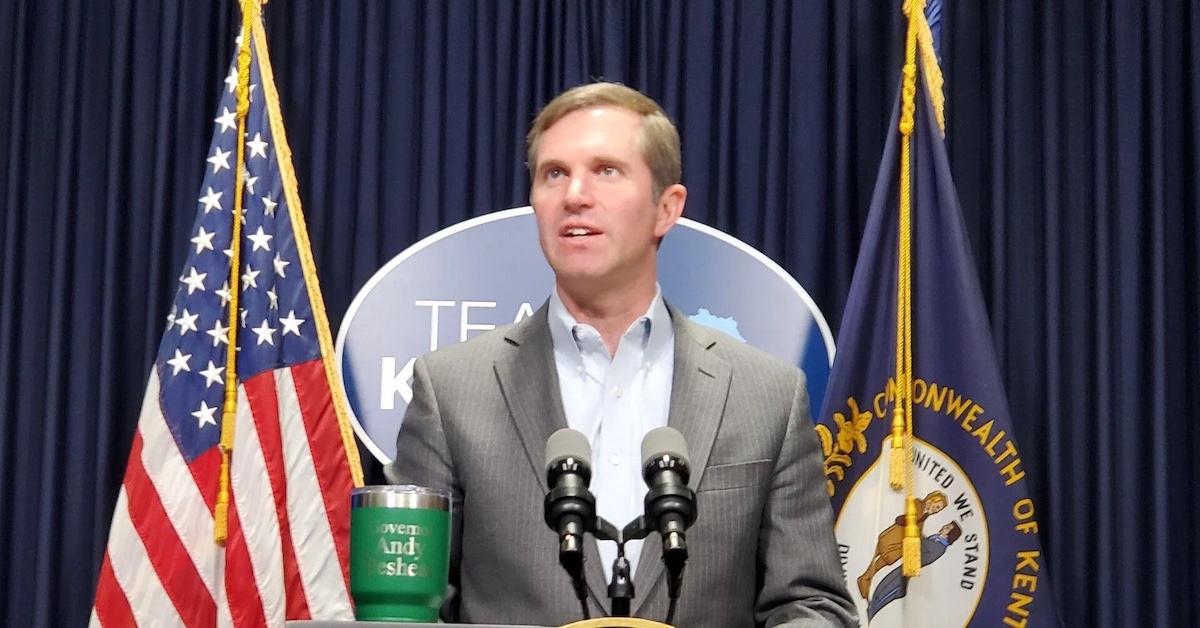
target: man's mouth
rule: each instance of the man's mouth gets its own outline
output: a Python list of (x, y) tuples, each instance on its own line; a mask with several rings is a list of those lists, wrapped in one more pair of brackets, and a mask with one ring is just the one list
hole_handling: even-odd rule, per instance
[(579, 227), (570, 227), (562, 230), (560, 234), (561, 236), (569, 238), (577, 238), (595, 235), (599, 232), (589, 228)]

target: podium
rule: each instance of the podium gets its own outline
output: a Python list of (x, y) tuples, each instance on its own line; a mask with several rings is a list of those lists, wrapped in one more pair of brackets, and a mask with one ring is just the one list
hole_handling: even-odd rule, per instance
[[(449, 625), (432, 623), (371, 622), (363, 621), (287, 621), (284, 625), (288, 628), (435, 628)], [(638, 618), (615, 617), (597, 618), (573, 622), (560, 628), (673, 628), (668, 625), (660, 622)], [(478, 628), (554, 628), (541, 626), (485, 624), (469, 624)]]

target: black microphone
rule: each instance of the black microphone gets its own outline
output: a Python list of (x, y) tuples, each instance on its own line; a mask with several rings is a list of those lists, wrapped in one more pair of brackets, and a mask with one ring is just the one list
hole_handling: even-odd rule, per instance
[(695, 492), (686, 485), (691, 475), (685, 440), (680, 432), (670, 427), (660, 427), (650, 431), (642, 441), (643, 476), (649, 488), (644, 501), (646, 523), (650, 528), (658, 531), (663, 539), (663, 559), (669, 575), (668, 589), (671, 602), (669, 616), (673, 614), (675, 603), (679, 595), (682, 572), (688, 557), (685, 532), (696, 520), (697, 514)]
[(588, 618), (586, 583), (583, 574), (584, 550), (584, 535), (595, 522), (595, 499), (588, 489), (591, 477), (591, 447), (586, 438), (581, 432), (568, 428), (557, 430), (548, 440), (545, 451), (547, 479), (550, 490), (544, 501), (544, 518), (547, 525), (559, 535), (559, 563), (570, 576), (577, 596), (581, 603), (585, 619)]

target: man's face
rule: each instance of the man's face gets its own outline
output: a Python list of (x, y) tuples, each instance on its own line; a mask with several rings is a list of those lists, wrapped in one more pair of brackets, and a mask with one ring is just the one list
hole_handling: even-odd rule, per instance
[(950, 533), (953, 531), (954, 527), (953, 525), (948, 523), (942, 526), (939, 531), (940, 535), (948, 538)]
[(635, 284), (655, 275), (656, 242), (672, 227), (681, 213), (686, 192), (681, 185), (669, 186), (660, 199), (652, 198), (652, 176), (639, 145), (642, 123), (639, 116), (621, 108), (602, 106), (577, 110), (564, 116), (547, 129), (540, 138), (531, 191), (531, 202), (537, 219), (541, 248), (560, 285), (573, 285), (588, 291)]

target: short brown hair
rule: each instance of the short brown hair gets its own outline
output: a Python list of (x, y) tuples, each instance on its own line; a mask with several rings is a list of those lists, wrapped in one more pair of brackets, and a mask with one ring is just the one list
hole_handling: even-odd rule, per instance
[(644, 158), (652, 174), (652, 192), (656, 201), (667, 187), (681, 182), (682, 173), (680, 139), (676, 128), (659, 105), (652, 99), (638, 91), (619, 83), (598, 82), (575, 87), (557, 96), (541, 110), (534, 120), (527, 137), (527, 165), (533, 178), (536, 174), (539, 143), (543, 133), (566, 115), (580, 109), (598, 106), (611, 106), (627, 110), (642, 117), (642, 127), (639, 144)]
[(955, 521), (951, 521), (949, 524), (951, 528), (946, 535), (947, 541), (952, 544), (960, 538), (962, 533), (962, 530), (959, 524)]

